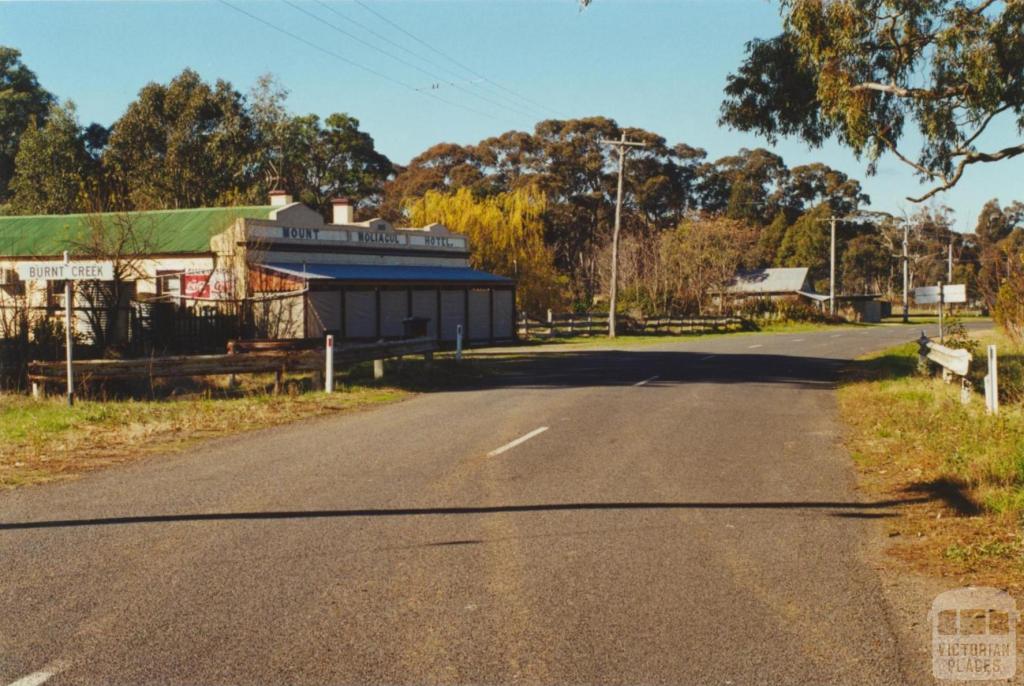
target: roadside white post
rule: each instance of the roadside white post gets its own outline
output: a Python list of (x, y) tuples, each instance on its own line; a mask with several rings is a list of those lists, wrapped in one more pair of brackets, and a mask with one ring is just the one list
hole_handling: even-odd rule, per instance
[(461, 361), (462, 357), (463, 333), (463, 326), (459, 324), (456, 331), (456, 348), (455, 357), (456, 361)]
[(938, 283), (939, 307), (939, 333), (940, 343), (944, 343), (944, 323), (943, 319), (944, 309), (944, 285), (941, 279)]
[(373, 376), (375, 380), (381, 380), (384, 376), (384, 359), (375, 359), (373, 362)]
[(986, 402), (986, 408), (989, 413), (994, 415), (998, 415), (999, 406), (998, 391), (998, 370), (997, 349), (995, 345), (989, 345), (987, 351), (988, 373), (984, 379)]
[[(67, 369), (66, 373), (67, 395), (67, 404), (69, 407), (73, 406), (74, 400), (73, 365), (73, 333), (74, 325), (72, 307), (72, 294), (71, 279), (65, 280), (65, 317), (66, 359)], [(70, 268), (70, 263), (68, 251), (64, 251), (63, 256), (64, 264), (66, 268)]]
[(334, 339), (333, 335), (326, 335), (325, 356), (325, 393), (332, 393), (334, 389)]

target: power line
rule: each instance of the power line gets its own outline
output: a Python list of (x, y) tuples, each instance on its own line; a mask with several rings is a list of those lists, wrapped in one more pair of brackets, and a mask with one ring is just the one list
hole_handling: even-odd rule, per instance
[[(417, 52), (411, 50), (401, 44), (378, 32), (371, 27), (358, 21), (350, 16), (341, 12), (322, 0), (313, 0), (328, 11), (344, 20), (353, 24), (382, 41), (427, 64), (436, 69), (453, 74), (457, 73), (452, 68), (441, 65)], [(456, 81), (441, 77), (435, 77), (440, 81), (460, 90), (463, 90)], [(522, 107), (521, 103), (505, 95), (495, 94), (513, 104), (513, 107)], [(477, 85), (483, 80), (476, 76), (473, 80), (465, 81), (471, 85)], [(483, 97), (476, 93), (467, 90), (466, 92), (475, 97), (481, 98), (489, 102), (496, 102)], [(455, 78), (461, 79), (465, 77), (458, 73)], [(529, 117), (537, 115), (527, 113)], [(500, 106), (508, 106), (503, 102)]]
[(502, 103), (480, 95), (449, 82), (445, 78), (404, 59), (396, 56), (374, 44), (312, 13), (289, 0), (282, 0), (285, 4), (349, 38), (404, 65), (417, 70), (438, 81), (448, 83), (459, 90), (493, 105), (529, 117), (534, 115), (524, 110), (511, 107)]
[[(414, 51), (382, 34), (371, 27), (338, 10), (322, 0), (312, 0), (328, 11), (342, 19), (362, 29), (376, 38), (429, 65), (443, 72), (456, 73), (449, 67), (443, 66), (419, 53)], [(482, 80), (475, 78), (465, 82), (474, 85)], [(464, 79), (464, 75), (458, 74), (455, 78)], [(447, 83), (451, 83), (448, 79), (442, 79)]]
[(353, 0), (357, 4), (373, 14), (391, 26), (437, 54), (443, 57), (467, 72), (497, 88), (510, 94), (534, 106), (539, 107), (560, 117), (556, 111), (545, 105), (541, 104), (497, 83), (469, 67), (437, 48), (426, 42), (375, 10), (361, 0)]
[(276, 25), (234, 5), (226, 0), (218, 0), (224, 5), (272, 29), (342, 62), (376, 76), (388, 82), (409, 90), (420, 95), (432, 98), (448, 105), (462, 109), (489, 119), (496, 120), (493, 115), (462, 104), (448, 100), (428, 91), (422, 91), (411, 85), (372, 68), (350, 59), (340, 54), (316, 44), (298, 35)]

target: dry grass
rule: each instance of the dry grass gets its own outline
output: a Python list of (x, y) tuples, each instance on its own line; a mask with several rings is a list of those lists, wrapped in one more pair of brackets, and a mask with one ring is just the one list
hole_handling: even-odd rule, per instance
[[(986, 416), (983, 399), (977, 393), (967, 407), (960, 403), (958, 386), (915, 375), (916, 345), (906, 345), (862, 361), (839, 393), (841, 411), (849, 426), (847, 443), (859, 468), (861, 486), (870, 497), (918, 500), (901, 507), (887, 523), (891, 555), (913, 569), (956, 579), (962, 585), (997, 585), (1024, 591), (1024, 541), (1019, 530), (1024, 510), (1024, 406), (1004, 406), (999, 417)], [(1011, 352), (1004, 341), (1000, 341), (1000, 351)]]
[(285, 423), (296, 419), (348, 411), (398, 400), (408, 395), (408, 391), (395, 387), (350, 386), (330, 395), (323, 393), (291, 393), (275, 396), (260, 392), (242, 392), (230, 397), (218, 397), (212, 394), (156, 400), (85, 400), (68, 409), (61, 398), (35, 401), (23, 396), (0, 395), (0, 489), (62, 478), (155, 453), (177, 451), (202, 439)]
[(415, 358), (388, 361), (385, 380), (374, 382), (370, 363), (356, 365), (338, 377), (333, 395), (313, 389), (311, 376), (286, 376), (282, 394), (272, 395), (272, 375), (239, 377), (241, 386), (227, 388), (226, 379), (177, 379), (146, 390), (147, 399), (134, 397), (124, 388), (93, 389), (94, 398), (81, 400), (68, 409), (61, 398), (34, 401), (23, 395), (0, 394), (0, 489), (59, 479), (156, 453), (177, 451), (208, 438), (278, 425), (299, 419), (357, 410), (401, 400), (413, 394), (476, 383), (492, 373), (490, 362), (469, 359), (457, 364), (450, 356), (439, 356), (430, 366)]

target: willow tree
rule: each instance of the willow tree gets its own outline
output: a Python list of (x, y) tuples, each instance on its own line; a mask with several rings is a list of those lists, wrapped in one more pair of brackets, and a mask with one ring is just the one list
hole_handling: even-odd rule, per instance
[(544, 227), (542, 219), (547, 207), (546, 196), (531, 186), (489, 196), (476, 197), (469, 189), (463, 188), (451, 193), (429, 191), (420, 198), (408, 202), (406, 208), (410, 221), (415, 225), (441, 223), (454, 232), (466, 235), (471, 244), (471, 266), (517, 279), (519, 307), (528, 311), (538, 312), (560, 304), (565, 281), (556, 271), (552, 254), (543, 241)]
[(773, 141), (780, 136), (797, 136), (815, 146), (832, 137), (868, 160), (870, 174), (886, 152), (910, 167), (931, 188), (911, 201), (919, 202), (956, 185), (972, 165), (1009, 159), (1024, 153), (1024, 143), (994, 146), (984, 132), (1007, 121), (1019, 135), (1024, 131), (1024, 1), (1013, 0), (781, 0), (784, 32), (774, 38), (749, 42), (745, 61), (727, 80), (721, 122), (741, 130), (758, 132)]

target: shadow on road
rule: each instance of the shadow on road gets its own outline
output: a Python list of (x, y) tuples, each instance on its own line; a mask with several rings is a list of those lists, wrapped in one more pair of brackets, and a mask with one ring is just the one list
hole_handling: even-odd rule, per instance
[(844, 368), (861, 363), (845, 359), (763, 354), (741, 354), (669, 351), (618, 351), (601, 350), (534, 354), (528, 352), (504, 357), (484, 357), (464, 360), (457, 370), (452, 360), (435, 363), (434, 369), (425, 369), (419, 360), (405, 360), (390, 371), (386, 383), (419, 392), (477, 390), (518, 387), (539, 389), (635, 385), (639, 381), (657, 375), (647, 386), (654, 387), (680, 383), (779, 383), (811, 389), (833, 389)]
[(823, 511), (830, 516), (853, 518), (878, 518), (890, 516), (893, 508), (926, 502), (940, 498), (940, 493), (895, 499), (861, 502), (823, 501), (709, 502), (594, 502), (418, 508), (358, 509), (207, 513), (191, 513), (0, 523), (0, 531), (100, 526), (192, 522), (296, 520), (309, 519), (482, 515), (506, 513), (530, 513), (595, 511), (762, 510)]

